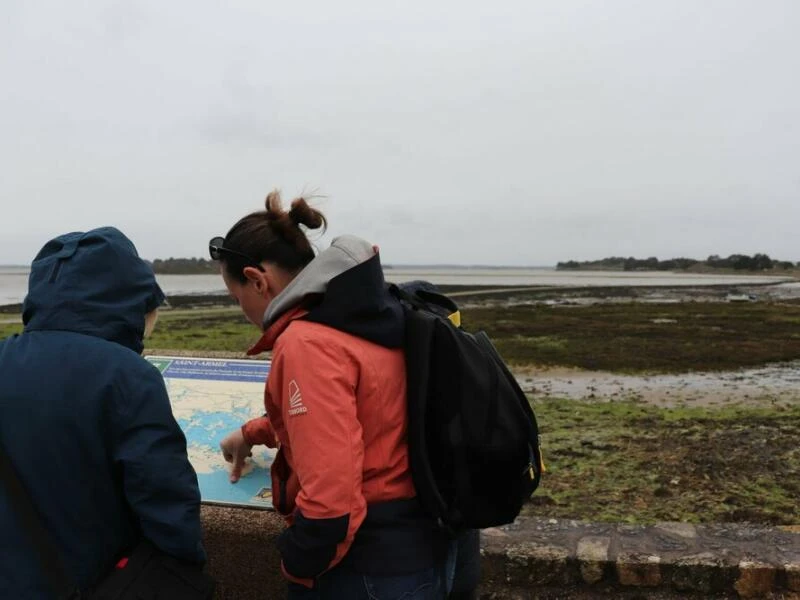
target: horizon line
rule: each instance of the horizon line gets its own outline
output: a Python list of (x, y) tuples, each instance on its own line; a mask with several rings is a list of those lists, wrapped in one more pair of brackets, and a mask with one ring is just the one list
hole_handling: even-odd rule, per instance
[[(525, 265), (495, 264), (466, 264), (444, 263), (388, 263), (381, 266), (384, 268), (396, 269), (401, 268), (444, 268), (467, 269), (552, 269), (557, 265)], [(30, 269), (30, 264), (0, 264), (0, 268), (7, 268)], [(190, 259), (173, 259), (172, 260), (192, 260)], [(145, 259), (151, 265), (153, 261)], [(161, 260), (169, 260), (171, 259), (158, 259)]]

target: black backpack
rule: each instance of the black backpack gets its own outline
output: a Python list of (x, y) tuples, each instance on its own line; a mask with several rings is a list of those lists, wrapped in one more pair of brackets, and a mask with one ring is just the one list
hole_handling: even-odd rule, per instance
[(445, 530), (455, 534), (466, 529), (480, 529), (514, 522), (525, 502), (538, 486), (543, 469), (536, 418), (526, 397), (485, 333), (471, 334), (462, 329), (457, 305), (428, 282), (414, 281), (389, 288), (403, 305), (405, 317), (405, 345), (409, 420), (408, 441), (412, 476), (420, 502)]

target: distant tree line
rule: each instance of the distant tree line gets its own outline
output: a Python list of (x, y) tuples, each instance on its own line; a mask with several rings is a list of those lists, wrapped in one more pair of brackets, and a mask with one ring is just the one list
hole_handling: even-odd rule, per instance
[(215, 274), (219, 273), (219, 266), (217, 262), (201, 258), (170, 258), (166, 259), (156, 259), (150, 264), (156, 274)]
[(786, 270), (800, 267), (800, 262), (774, 260), (765, 254), (758, 253), (752, 256), (740, 254), (734, 254), (724, 258), (717, 255), (711, 255), (705, 260), (699, 260), (687, 258), (674, 258), (666, 260), (659, 260), (655, 257), (640, 259), (632, 257), (610, 257), (593, 261), (569, 261), (557, 263), (557, 270), (612, 270), (633, 271), (637, 270), (668, 271), (684, 270), (725, 269), (741, 271), (763, 271), (777, 269), (782, 269)]

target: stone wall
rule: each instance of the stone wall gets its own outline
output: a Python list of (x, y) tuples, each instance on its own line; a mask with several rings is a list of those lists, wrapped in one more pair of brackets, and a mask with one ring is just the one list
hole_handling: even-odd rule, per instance
[[(566, 520), (522, 518), (512, 525), (483, 531), (481, 598), (488, 600), (569, 599), (612, 598), (618, 599), (727, 598), (771, 598), (775, 600), (800, 600), (800, 533), (774, 528), (728, 524), (695, 526), (682, 523), (666, 523), (653, 526), (584, 523)], [(219, 580), (217, 598), (229, 600), (272, 600), (286, 597), (274, 540), (283, 528), (282, 520), (273, 512), (214, 506), (202, 507), (210, 571)]]
[(729, 524), (695, 526), (684, 523), (664, 523), (652, 526), (583, 523), (578, 521), (523, 518), (513, 525), (483, 532), (483, 590), (488, 598), (737, 598), (800, 598), (800, 534), (774, 528)]

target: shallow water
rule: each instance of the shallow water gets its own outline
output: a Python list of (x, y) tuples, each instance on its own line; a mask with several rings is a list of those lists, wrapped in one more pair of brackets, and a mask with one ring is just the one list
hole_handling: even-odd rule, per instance
[(553, 369), (518, 375), (518, 379), (524, 390), (539, 398), (565, 398), (589, 400), (639, 400), (649, 403), (665, 405), (685, 404), (703, 406), (731, 403), (751, 404), (790, 403), (800, 403), (800, 360), (754, 368), (741, 369), (734, 371), (652, 375), (644, 376), (562, 369)]
[[(552, 268), (505, 268), (406, 267), (402, 268), (385, 268), (385, 280), (395, 283), (418, 279), (426, 280), (439, 285), (515, 286), (596, 287), (621, 286), (673, 286), (678, 287), (716, 285), (738, 285), (776, 283), (783, 280), (777, 277), (763, 276), (707, 275), (657, 272), (557, 271)], [(157, 280), (168, 296), (187, 295), (225, 294), (225, 290), (219, 275), (158, 275)], [(21, 303), (26, 293), (28, 269), (24, 267), (0, 267), (0, 305)], [(787, 293), (800, 294), (800, 286), (795, 290), (786, 287)]]

